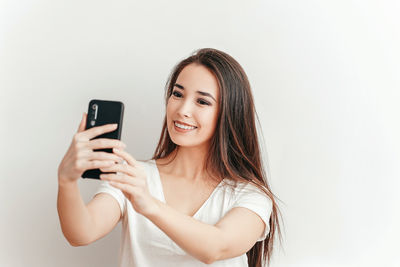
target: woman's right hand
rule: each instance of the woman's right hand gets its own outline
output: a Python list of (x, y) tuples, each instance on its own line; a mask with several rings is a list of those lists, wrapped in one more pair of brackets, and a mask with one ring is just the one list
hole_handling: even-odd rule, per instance
[(95, 149), (114, 148), (118, 148), (122, 150), (127, 146), (124, 143), (116, 139), (103, 138), (93, 139), (95, 137), (104, 133), (114, 131), (117, 127), (117, 125), (113, 126), (110, 124), (95, 127), (85, 130), (87, 115), (88, 114), (84, 113), (77, 132), (73, 137), (72, 142), (69, 148), (61, 162), (58, 168), (58, 177), (59, 183), (68, 183), (77, 181), (86, 170), (113, 166), (112, 165), (116, 162), (121, 162), (123, 159), (112, 153), (100, 151), (92, 151)]

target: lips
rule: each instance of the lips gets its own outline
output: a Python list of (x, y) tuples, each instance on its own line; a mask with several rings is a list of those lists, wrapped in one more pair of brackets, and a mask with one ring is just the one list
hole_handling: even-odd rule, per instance
[(183, 121), (179, 121), (175, 120), (177, 121), (173, 121), (183, 125), (191, 127), (195, 127), (198, 128), (196, 126), (182, 122)]

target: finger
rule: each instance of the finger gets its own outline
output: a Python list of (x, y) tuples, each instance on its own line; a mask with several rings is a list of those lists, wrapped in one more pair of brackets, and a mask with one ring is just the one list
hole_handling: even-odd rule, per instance
[(86, 122), (87, 114), (84, 112), (82, 116), (82, 118), (79, 126), (77, 132), (80, 133), (78, 132), (82, 132), (84, 131), (86, 126)]
[(90, 140), (94, 138), (95, 137), (108, 132), (112, 132), (116, 130), (118, 127), (118, 125), (116, 124), (104, 124), (106, 125), (98, 126), (94, 127), (87, 130), (82, 133), (82, 137), (86, 139), (86, 140)]
[(92, 161), (84, 161), (82, 168), (85, 170), (94, 169), (106, 168), (110, 166), (115, 165), (115, 163), (116, 162), (112, 161), (94, 160)]
[(107, 160), (117, 162), (119, 163), (123, 161), (123, 159), (113, 153), (104, 152), (98, 151), (99, 152), (88, 151), (88, 153), (82, 158), (85, 158), (89, 160)]
[(117, 139), (103, 138), (98, 138), (92, 140), (87, 143), (87, 148), (92, 149), (99, 149), (112, 148), (116, 147), (122, 149), (124, 149), (126, 146), (123, 142)]
[(114, 187), (121, 190), (123, 193), (127, 193), (128, 195), (123, 194), (126, 196), (127, 198), (129, 194), (135, 194), (135, 192), (134, 188), (130, 185), (122, 183), (111, 181), (110, 180), (109, 184)]
[(101, 180), (112, 181), (122, 183), (132, 184), (133, 186), (133, 181), (136, 180), (131, 177), (132, 176), (125, 175), (121, 173), (115, 173), (117, 174), (112, 173), (108, 173), (106, 174), (101, 174), (100, 177)]
[(130, 165), (116, 164), (112, 164), (114, 165), (104, 167), (99, 169), (103, 172), (120, 172), (130, 176), (135, 177), (136, 175), (134, 171), (128, 166)]
[(137, 162), (128, 152), (121, 150), (117, 148), (114, 148), (113, 151), (117, 156), (119, 156), (127, 161), (128, 164), (132, 166), (137, 166)]
[(114, 174), (109, 173), (111, 174), (106, 173), (108, 174), (101, 174), (100, 177), (101, 180), (109, 181), (114, 182), (124, 183), (129, 184), (135, 187), (141, 187), (145, 186), (145, 184), (143, 180), (138, 179), (134, 179), (130, 176), (124, 175), (120, 173)]

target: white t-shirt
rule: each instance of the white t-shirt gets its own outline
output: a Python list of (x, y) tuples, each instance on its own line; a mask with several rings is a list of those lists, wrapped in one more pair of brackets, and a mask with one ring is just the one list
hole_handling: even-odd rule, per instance
[[(217, 261), (208, 265), (195, 258), (182, 249), (160, 229), (148, 219), (134, 210), (130, 202), (119, 189), (113, 187), (106, 181), (102, 181), (98, 189), (95, 194), (104, 192), (113, 196), (118, 202), (121, 208), (122, 232), (121, 245), (119, 255), (119, 267), (142, 267), (169, 266), (173, 267), (188, 266), (239, 267), (248, 266), (246, 253), (238, 257)], [(230, 210), (235, 207), (244, 207), (249, 209), (259, 215), (266, 225), (265, 230), (258, 240), (261, 241), (265, 239), (269, 232), (269, 220), (272, 208), (272, 203), (270, 199), (255, 186), (251, 184), (240, 183), (234, 189), (223, 182), (230, 183), (233, 182), (225, 178), (215, 189), (209, 197), (193, 217), (198, 220), (207, 224), (214, 225)], [(155, 160), (150, 160), (146, 161), (137, 161), (144, 166), (147, 174), (147, 182), (149, 190), (152, 196), (165, 203), (160, 176)]]

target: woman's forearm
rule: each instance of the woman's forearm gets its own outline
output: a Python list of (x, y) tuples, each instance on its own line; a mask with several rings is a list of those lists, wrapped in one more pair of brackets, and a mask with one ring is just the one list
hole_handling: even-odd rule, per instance
[(146, 216), (178, 245), (189, 254), (203, 262), (208, 264), (213, 262), (216, 258), (218, 254), (222, 249), (223, 242), (222, 237), (221, 230), (214, 226), (199, 221), (187, 215), (181, 213), (164, 203), (156, 199), (158, 206), (158, 211)]
[(57, 207), (60, 223), (62, 230), (63, 234), (70, 244), (74, 246), (84, 245), (91, 239), (90, 232), (90, 228), (93, 224), (92, 223), (92, 219), (84, 202), (80, 194), (77, 181), (70, 183), (65, 183), (59, 182), (58, 191)]

